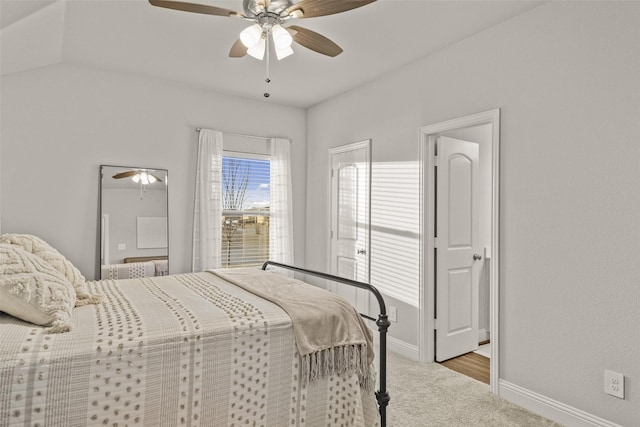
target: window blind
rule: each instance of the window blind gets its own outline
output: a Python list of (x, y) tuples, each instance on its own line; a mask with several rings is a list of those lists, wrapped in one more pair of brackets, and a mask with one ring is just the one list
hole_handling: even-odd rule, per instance
[(223, 206), (222, 229), (222, 244), (221, 265), (226, 268), (256, 266), (260, 265), (269, 258), (269, 216), (270, 194), (270, 161), (263, 156), (242, 155), (242, 157), (233, 155), (223, 155), (222, 162), (222, 198)]

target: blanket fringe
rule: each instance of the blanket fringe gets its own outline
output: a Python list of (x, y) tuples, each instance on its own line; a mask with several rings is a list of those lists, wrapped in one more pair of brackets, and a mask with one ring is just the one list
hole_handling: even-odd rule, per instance
[(333, 347), (306, 355), (302, 357), (302, 377), (305, 384), (332, 375), (336, 375), (343, 376), (354, 373), (358, 374), (361, 387), (368, 391), (373, 391), (375, 387), (376, 377), (375, 369), (373, 363), (369, 364), (368, 359), (368, 350), (366, 345), (362, 344)]
[(75, 307), (85, 306), (91, 304), (100, 304), (104, 295), (98, 294), (93, 295), (85, 293), (78, 293), (76, 300)]

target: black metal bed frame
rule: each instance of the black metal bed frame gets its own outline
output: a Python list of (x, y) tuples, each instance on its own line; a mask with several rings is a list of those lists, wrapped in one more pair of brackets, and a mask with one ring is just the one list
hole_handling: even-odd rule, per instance
[(386, 357), (387, 353), (386, 338), (390, 323), (386, 311), (386, 306), (383, 298), (379, 291), (373, 286), (369, 284), (321, 272), (301, 268), (272, 261), (267, 261), (262, 265), (262, 270), (266, 270), (269, 265), (286, 269), (306, 274), (341, 283), (366, 290), (372, 293), (375, 297), (378, 303), (380, 312), (377, 319), (364, 314), (360, 313), (362, 317), (375, 322), (378, 327), (380, 341), (379, 370), (380, 388), (375, 393), (381, 418), (381, 427), (386, 427), (386, 409), (390, 400), (390, 396), (386, 388)]

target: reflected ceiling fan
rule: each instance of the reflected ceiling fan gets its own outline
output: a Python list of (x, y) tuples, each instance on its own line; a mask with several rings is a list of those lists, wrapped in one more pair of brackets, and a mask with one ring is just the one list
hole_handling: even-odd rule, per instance
[[(261, 61), (267, 55), (267, 74), (265, 82), (269, 84), (269, 46), (272, 42), (278, 60), (285, 58), (294, 53), (290, 45), (295, 42), (309, 49), (324, 55), (334, 57), (343, 52), (342, 48), (328, 38), (308, 29), (296, 25), (282, 26), (292, 19), (319, 17), (340, 13), (369, 4), (377, 0), (243, 0), (243, 13), (223, 8), (214, 6), (170, 0), (148, 0), (154, 6), (195, 13), (228, 17), (238, 17), (254, 23), (242, 31), (239, 38), (232, 46), (229, 53), (229, 57), (240, 58), (247, 54)], [(264, 96), (268, 97), (269, 93), (265, 91)]]
[(155, 182), (162, 182), (162, 179), (152, 174), (145, 170), (130, 170), (128, 171), (120, 172), (113, 175), (112, 178), (115, 179), (131, 178), (135, 183), (139, 183), (142, 185), (146, 185), (151, 184)]

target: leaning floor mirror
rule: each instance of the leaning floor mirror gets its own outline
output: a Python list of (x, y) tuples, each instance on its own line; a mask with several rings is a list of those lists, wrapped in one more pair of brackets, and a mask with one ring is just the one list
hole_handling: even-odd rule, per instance
[(100, 279), (124, 279), (142, 277), (167, 275), (169, 271), (168, 218), (168, 171), (163, 169), (101, 165), (100, 208), (101, 239), (100, 248)]

